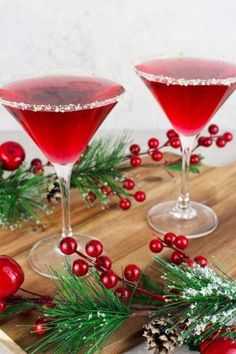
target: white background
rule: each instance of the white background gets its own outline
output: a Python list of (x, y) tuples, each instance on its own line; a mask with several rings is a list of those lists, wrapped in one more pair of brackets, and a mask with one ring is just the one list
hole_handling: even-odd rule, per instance
[[(129, 82), (129, 89), (125, 99), (115, 109), (103, 125), (102, 129), (162, 129), (167, 127), (169, 123), (155, 103), (153, 98), (133, 71), (134, 63), (146, 57), (175, 56), (179, 55), (217, 58), (236, 62), (236, 0), (97, 0), (0, 0), (0, 74), (11, 73), (23, 73), (29, 70), (46, 69), (55, 67), (72, 68), (91, 68), (102, 72), (104, 76), (112, 74), (118, 78), (123, 78)], [(231, 129), (235, 127), (236, 107), (236, 94), (234, 94), (220, 111), (214, 119), (219, 122), (225, 128)], [(18, 124), (1, 107), (0, 112), (0, 130), (19, 129)]]

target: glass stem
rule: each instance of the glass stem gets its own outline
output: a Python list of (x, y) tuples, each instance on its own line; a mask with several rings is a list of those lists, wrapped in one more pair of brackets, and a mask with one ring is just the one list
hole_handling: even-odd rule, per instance
[(179, 198), (178, 196), (177, 207), (178, 209), (184, 211), (189, 209), (190, 207), (189, 183), (189, 171), (191, 154), (193, 146), (193, 144), (195, 140), (195, 136), (180, 136), (181, 143), (182, 147), (182, 179), (181, 192)]
[(62, 216), (62, 238), (69, 236), (72, 236), (72, 232), (70, 218), (70, 184), (72, 171), (73, 167), (73, 163), (65, 165), (58, 164), (54, 163), (54, 167), (56, 171), (58, 177), (61, 193)]

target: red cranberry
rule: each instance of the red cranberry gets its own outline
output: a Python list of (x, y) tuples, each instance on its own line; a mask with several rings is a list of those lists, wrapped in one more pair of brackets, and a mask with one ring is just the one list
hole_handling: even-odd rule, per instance
[(149, 246), (150, 250), (154, 253), (160, 253), (163, 249), (163, 244), (161, 240), (155, 238), (151, 240), (149, 244)]
[(219, 127), (217, 125), (213, 124), (211, 124), (208, 128), (209, 133), (213, 135), (216, 135), (219, 131)]
[(0, 162), (2, 163), (3, 169), (10, 171), (17, 170), (15, 169), (19, 168), (25, 159), (25, 152), (21, 145), (16, 142), (12, 141), (10, 141), (3, 143), (0, 147)]
[(160, 161), (163, 157), (163, 156), (162, 152), (158, 150), (154, 150), (151, 155), (151, 156), (154, 161)]
[(194, 258), (194, 261), (202, 267), (204, 267), (208, 266), (208, 262), (207, 258), (206, 258), (202, 256), (198, 256)]
[(148, 145), (150, 149), (154, 149), (158, 147), (159, 145), (159, 140), (155, 138), (152, 138), (148, 140)]
[(69, 236), (64, 238), (60, 241), (59, 247), (62, 253), (66, 255), (71, 255), (76, 252), (77, 248), (77, 244), (76, 240), (72, 237)]
[(128, 190), (132, 190), (134, 188), (135, 184), (133, 179), (129, 178), (127, 178), (123, 183), (123, 187)]
[(203, 145), (205, 147), (210, 147), (212, 144), (212, 138), (208, 137), (204, 137), (203, 141), (202, 139), (202, 144), (200, 145)]
[(224, 133), (223, 137), (226, 142), (229, 142), (233, 140), (233, 136), (232, 133), (228, 132), (227, 132), (225, 133)]
[(174, 251), (171, 257), (171, 261), (175, 264), (177, 265), (181, 264), (182, 261), (185, 255), (181, 252), (177, 251)]
[(81, 259), (78, 259), (74, 261), (72, 268), (72, 273), (77, 276), (81, 277), (86, 275), (88, 272), (89, 267), (87, 262), (85, 260)]
[(130, 162), (133, 167), (137, 167), (141, 165), (142, 161), (140, 157), (138, 156), (133, 156), (132, 158), (131, 156)]
[(132, 294), (129, 288), (125, 286), (124, 286), (117, 288), (115, 292), (116, 296), (118, 297), (121, 302), (128, 302)]
[(224, 137), (218, 137), (216, 141), (216, 145), (220, 148), (223, 148), (226, 144), (226, 139), (225, 141)]
[(181, 142), (179, 138), (175, 137), (176, 138), (172, 138), (170, 142), (170, 145), (174, 148), (176, 149), (180, 147), (181, 146)]
[(37, 320), (36, 319), (34, 326), (34, 333), (39, 336), (41, 336), (45, 335), (47, 331), (46, 326), (45, 320), (41, 318)]
[(135, 282), (139, 280), (141, 273), (141, 271), (139, 267), (134, 264), (130, 264), (126, 266), (124, 270), (124, 275), (127, 280), (133, 282)]
[(100, 276), (100, 280), (103, 285), (107, 288), (110, 289), (116, 286), (119, 280), (117, 274), (110, 270), (106, 270), (108, 271), (103, 271)]
[(182, 235), (178, 235), (180, 236), (177, 236), (174, 242), (174, 244), (177, 248), (182, 250), (186, 249), (189, 243), (188, 238), (187, 240), (186, 236)]
[(97, 269), (100, 271), (109, 270), (110, 270), (112, 266), (112, 262), (110, 258), (108, 256), (104, 255), (102, 256), (97, 257), (96, 262)]
[(4, 299), (13, 295), (17, 292), (24, 281), (24, 274), (22, 269), (20, 265), (13, 259), (7, 256), (0, 256), (0, 299)]
[(178, 137), (178, 135), (175, 130), (171, 129), (169, 130), (168, 130), (166, 134), (169, 139), (169, 140), (175, 137)]
[(135, 200), (138, 202), (143, 202), (146, 198), (146, 194), (142, 191), (137, 191), (134, 196)]
[(200, 159), (199, 155), (195, 154), (193, 154), (192, 156), (191, 154), (190, 163), (192, 164), (196, 164), (200, 163)]
[(102, 193), (106, 196), (108, 196), (112, 194), (112, 190), (110, 186), (102, 186), (101, 189)]
[(92, 240), (88, 242), (85, 247), (86, 253), (91, 257), (97, 257), (101, 255), (103, 251), (103, 244), (98, 240)]
[(131, 205), (131, 201), (129, 199), (125, 198), (123, 198), (122, 200), (121, 198), (119, 205), (122, 210), (126, 210), (130, 209)]
[(137, 144), (132, 144), (130, 147), (130, 152), (135, 155), (139, 154), (140, 150), (140, 146)]
[(174, 233), (170, 232), (169, 232), (164, 235), (164, 239), (165, 243), (169, 246), (172, 246), (173, 245), (176, 238), (176, 235)]

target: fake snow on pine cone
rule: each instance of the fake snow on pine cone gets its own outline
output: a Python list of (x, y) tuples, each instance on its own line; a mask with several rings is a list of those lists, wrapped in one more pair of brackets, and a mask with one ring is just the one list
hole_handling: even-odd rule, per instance
[(155, 349), (154, 354), (167, 354), (173, 352), (177, 348), (178, 344), (178, 334), (176, 330), (172, 326), (171, 322), (166, 319), (162, 318), (155, 318), (144, 326), (144, 331), (143, 336), (146, 337), (147, 343), (147, 350), (151, 350)]

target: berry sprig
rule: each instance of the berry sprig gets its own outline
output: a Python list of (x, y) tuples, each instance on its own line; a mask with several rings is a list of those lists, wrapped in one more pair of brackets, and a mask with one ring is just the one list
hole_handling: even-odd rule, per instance
[[(72, 273), (77, 276), (82, 277), (86, 275), (91, 267), (97, 269), (100, 274), (99, 278), (104, 287), (108, 289), (112, 289), (116, 287), (115, 294), (122, 302), (128, 302), (132, 295), (131, 289), (136, 292), (138, 292), (152, 297), (159, 301), (165, 302), (166, 301), (164, 297), (155, 293), (150, 292), (139, 285), (139, 280), (141, 276), (141, 270), (136, 264), (129, 264), (125, 266), (122, 279), (117, 273), (112, 270), (112, 262), (110, 258), (103, 254), (104, 247), (100, 241), (95, 239), (88, 242), (85, 247), (85, 254), (78, 250), (78, 245), (76, 240), (72, 237), (66, 237), (61, 240), (59, 247), (63, 254), (68, 255), (76, 254), (80, 257), (73, 262), (72, 267)], [(117, 287), (118, 284), (119, 283), (122, 285)]]
[(185, 235), (177, 235), (173, 232), (169, 232), (165, 234), (162, 240), (158, 235), (154, 234), (154, 238), (150, 241), (149, 246), (151, 252), (156, 253), (161, 253), (164, 248), (168, 248), (173, 251), (171, 255), (171, 262), (176, 265), (180, 265), (184, 263), (192, 267), (196, 264), (200, 265), (202, 268), (208, 266), (208, 259), (200, 255), (192, 259), (187, 255), (183, 251), (187, 249), (189, 242)]

